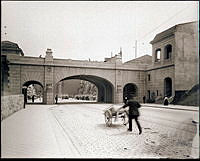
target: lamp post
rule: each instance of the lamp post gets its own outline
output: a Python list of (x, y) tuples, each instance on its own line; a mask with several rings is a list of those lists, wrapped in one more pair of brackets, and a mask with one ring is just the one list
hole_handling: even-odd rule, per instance
[(25, 105), (27, 102), (27, 88), (28, 87), (24, 86), (22, 88), (22, 94), (24, 94), (24, 108), (25, 110)]

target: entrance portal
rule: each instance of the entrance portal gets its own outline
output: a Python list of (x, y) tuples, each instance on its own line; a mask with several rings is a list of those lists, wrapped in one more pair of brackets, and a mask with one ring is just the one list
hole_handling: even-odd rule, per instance
[(26, 95), (25, 98), (26, 96), (26, 103), (43, 103), (43, 87), (41, 83), (36, 81), (29, 81), (23, 84), (22, 93)]
[(164, 79), (164, 95), (168, 97), (172, 96), (172, 79), (168, 77)]

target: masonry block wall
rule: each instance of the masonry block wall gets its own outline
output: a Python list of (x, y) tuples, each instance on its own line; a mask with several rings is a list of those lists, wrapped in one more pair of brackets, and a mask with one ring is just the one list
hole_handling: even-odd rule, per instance
[(139, 102), (143, 102), (143, 96), (146, 96), (146, 75), (144, 71), (139, 71), (138, 74), (138, 82), (137, 80), (138, 84), (137, 82), (139, 90), (138, 95), (138, 100)]
[[(129, 70), (131, 71), (123, 71), (121, 76), (122, 80), (122, 95), (123, 97), (123, 88), (126, 84), (131, 83), (135, 84), (137, 86), (138, 92), (137, 90), (138, 95), (135, 98), (137, 101), (142, 102), (142, 98), (145, 94), (145, 85), (144, 87), (145, 79), (145, 72), (141, 70), (142, 71), (137, 70), (139, 71), (133, 71)], [(122, 102), (122, 97), (120, 98), (120, 102)]]
[(49, 104), (53, 104), (54, 102), (54, 92), (53, 94), (54, 90), (53, 92), (54, 87), (53, 82), (53, 73), (54, 67), (49, 66), (45, 66), (45, 83), (44, 94), (45, 92), (44, 99), (45, 103)]
[[(176, 53), (175, 50), (176, 49), (175, 44), (175, 39), (174, 34), (173, 34), (169, 36), (164, 39), (161, 39), (160, 41), (153, 43), (152, 50), (152, 63), (154, 68), (164, 66), (171, 64), (175, 63), (174, 62), (175, 54)], [(170, 44), (172, 47), (172, 53), (170, 58), (168, 59), (164, 59), (165, 47)], [(157, 49), (161, 49), (160, 57), (160, 61), (155, 62), (156, 52)]]
[(9, 70), (7, 62), (6, 55), (2, 55), (1, 58), (1, 96), (8, 95), (9, 95), (8, 88), (8, 70)]
[[(147, 85), (146, 92), (147, 92), (146, 94), (149, 98), (148, 93), (149, 90), (150, 92), (150, 94), (155, 93), (155, 96), (161, 96), (163, 98), (165, 94), (164, 93), (164, 79), (168, 77), (172, 79), (172, 95), (174, 95), (174, 66), (170, 66), (172, 67), (163, 68), (155, 70), (149, 70), (147, 73), (146, 77)], [(150, 75), (150, 80), (148, 79), (148, 75)]]
[[(61, 66), (63, 67), (56, 66), (54, 69), (54, 87), (60, 81), (64, 79), (68, 79), (70, 77), (76, 77), (76, 79), (81, 79), (90, 81), (95, 84), (96, 84), (97, 88), (99, 88), (99, 92), (98, 90), (99, 95), (98, 99), (101, 100), (101, 98), (100, 97), (104, 95), (105, 98), (111, 97), (109, 96), (108, 97), (105, 95), (111, 95), (112, 93), (101, 93), (106, 91), (105, 90), (110, 90), (106, 87), (108, 84), (109, 88), (113, 88), (113, 102), (115, 102), (116, 99), (114, 89), (115, 91), (115, 70), (109, 69), (99, 69), (99, 66), (97, 65), (95, 66), (87, 66), (83, 68), (77, 67), (69, 67)], [(86, 78), (82, 78), (78, 76), (83, 76)], [(103, 91), (102, 89), (103, 87), (104, 89)], [(54, 92), (55, 94), (55, 91)]]
[(20, 87), (22, 88), (25, 83), (29, 81), (33, 81), (33, 80), (38, 82), (42, 84), (44, 87), (44, 68), (43, 66), (29, 65), (21, 65), (21, 82)]
[(198, 47), (198, 32), (197, 23), (191, 23), (187, 24), (177, 26), (177, 30), (175, 33), (176, 50), (175, 63), (175, 87), (177, 91), (187, 90), (192, 88), (194, 85), (198, 83), (198, 77), (199, 61), (198, 52), (199, 54)]
[(114, 76), (115, 76), (114, 86), (115, 92), (114, 91), (115, 95), (115, 103), (119, 103), (123, 101), (123, 87), (122, 80), (123, 80), (122, 76), (123, 72), (120, 70), (115, 70)]
[(44, 65), (45, 63), (44, 76), (44, 80), (45, 84), (44, 89), (44, 103), (49, 104), (54, 104), (55, 101), (54, 100), (54, 73), (53, 58), (51, 49), (47, 49), (45, 59)]
[(8, 85), (8, 89), (9, 93), (14, 95), (17, 94), (21, 93), (20, 84), (20, 65), (9, 65), (9, 69), (8, 73), (9, 73), (8, 81), (9, 81)]
[(14, 113), (24, 108), (24, 96), (22, 95), (11, 95), (7, 96), (1, 96), (1, 121), (3, 120)]

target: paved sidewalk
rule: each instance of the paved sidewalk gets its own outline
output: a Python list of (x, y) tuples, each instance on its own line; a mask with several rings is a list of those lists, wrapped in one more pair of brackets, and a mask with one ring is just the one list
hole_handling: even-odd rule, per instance
[(4, 158), (59, 158), (62, 156), (59, 150), (59, 148), (51, 125), (49, 119), (47, 108), (56, 105), (48, 105), (41, 107), (37, 105), (27, 105), (26, 108), (19, 111), (10, 116), (1, 122), (1, 157)]
[[(141, 104), (142, 106), (147, 107), (155, 108), (166, 109), (183, 110), (187, 111), (191, 111), (198, 112), (194, 114), (193, 117), (193, 121), (200, 123), (199, 122), (199, 113), (198, 115), (199, 111), (199, 107), (197, 106), (188, 106), (176, 105), (170, 104), (166, 106), (162, 104), (144, 103), (146, 104), (142, 103)], [(119, 107), (123, 105), (124, 104), (118, 104), (115, 106), (119, 106)]]
[(167, 106), (162, 105), (164, 104), (158, 104), (146, 103), (144, 104), (140, 104), (145, 107), (159, 108), (164, 109), (162, 108), (167, 109), (182, 110), (189, 111), (193, 111), (197, 113), (194, 113), (193, 117), (193, 121), (197, 122), (198, 124), (199, 122), (199, 107), (195, 106), (188, 106), (176, 105), (170, 104)]
[(170, 104), (166, 106), (162, 104), (156, 104), (148, 103), (144, 103), (146, 104), (142, 104), (140, 105), (149, 107), (160, 108), (171, 109), (180, 110), (195, 111), (199, 111), (199, 107), (195, 106), (188, 106), (176, 105)]

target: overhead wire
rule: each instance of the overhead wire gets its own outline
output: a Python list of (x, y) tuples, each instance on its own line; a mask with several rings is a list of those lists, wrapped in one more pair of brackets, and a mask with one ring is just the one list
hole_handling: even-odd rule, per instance
[(152, 30), (144, 35), (140, 38), (137, 40), (141, 40), (148, 35), (156, 30), (160, 27), (165, 24), (171, 20), (177, 15), (181, 13), (183, 11), (188, 8), (188, 6), (184, 8), (179, 11), (173, 15), (171, 16), (166, 20)]
[[(188, 6), (180, 10), (176, 13), (171, 16), (167, 19), (152, 30), (149, 32), (145, 34), (141, 37), (138, 39), (136, 40), (139, 41), (140, 41), (144, 39), (145, 37), (154, 32), (163, 25), (170, 21), (171, 20), (177, 15), (178, 15), (184, 11), (184, 10), (190, 8)], [(142, 44), (144, 45), (144, 41)]]

